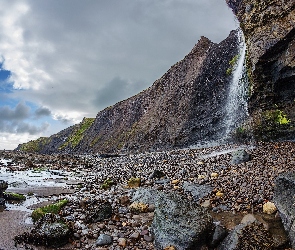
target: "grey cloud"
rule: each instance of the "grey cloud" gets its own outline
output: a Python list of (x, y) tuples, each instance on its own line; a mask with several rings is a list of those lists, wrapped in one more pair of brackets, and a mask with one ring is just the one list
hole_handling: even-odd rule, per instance
[(15, 132), (19, 134), (20, 133), (29, 133), (31, 135), (35, 135), (45, 131), (48, 129), (49, 125), (48, 123), (43, 123), (40, 127), (23, 122), (19, 123), (15, 126)]
[[(48, 123), (44, 123), (40, 125), (31, 124), (25, 121), (31, 118), (30, 107), (29, 107), (23, 103), (19, 103), (14, 109), (8, 106), (0, 107), (0, 132), (13, 133), (20, 134), (24, 133), (28, 133), (31, 135), (35, 135), (44, 132), (48, 129), (49, 125)], [(41, 114), (45, 114), (45, 109), (41, 110), (40, 108), (37, 113)]]
[(35, 113), (35, 117), (38, 118), (46, 116), (50, 116), (51, 115), (51, 111), (47, 108), (43, 107), (39, 107), (41, 108), (36, 109)]
[(30, 115), (30, 108), (24, 104), (23, 103), (19, 103), (16, 107), (17, 108), (13, 109), (7, 106), (1, 107), (0, 108), (0, 120), (17, 121), (25, 119), (29, 117)]
[[(232, 13), (226, 6), (225, 1), (215, 0), (151, 0), (147, 1), (113, 0), (104, 0), (100, 1), (90, 0), (85, 3), (79, 0), (47, 1), (41, 1), (27, 0), (32, 10), (20, 22), (24, 31), (24, 44), (32, 44), (37, 47), (28, 48), (24, 53), (37, 68), (41, 68), (53, 78), (49, 82), (44, 81), (39, 89), (33, 91), (29, 90), (17, 95), (21, 98), (29, 99), (36, 103), (41, 103), (52, 111), (59, 110), (75, 110), (93, 118), (100, 109), (128, 97), (149, 86), (169, 69), (171, 65), (182, 59), (193, 47), (202, 34), (216, 42), (224, 39), (235, 26)], [(129, 82), (141, 83), (139, 89), (137, 84), (130, 85)], [(124, 91), (119, 92), (116, 88), (118, 86)], [(128, 81), (121, 81), (117, 79), (128, 79)], [(106, 93), (112, 96), (105, 97)], [(38, 50), (38, 54), (33, 53)]]
[(56, 116), (55, 118), (59, 121), (66, 125), (67, 125), (74, 122), (72, 121), (74, 120), (64, 118), (63, 116)]
[(12, 122), (0, 120), (0, 132), (4, 132), (8, 133), (19, 134), (27, 133), (31, 135), (34, 135), (39, 134), (46, 131), (48, 129), (49, 125), (48, 123), (44, 123), (39, 126), (38, 126), (21, 121), (17, 122)]

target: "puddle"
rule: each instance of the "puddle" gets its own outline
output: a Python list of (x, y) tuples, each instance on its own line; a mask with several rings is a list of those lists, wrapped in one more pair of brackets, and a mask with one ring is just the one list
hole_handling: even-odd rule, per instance
[(201, 158), (204, 159), (205, 159), (217, 156), (226, 154), (231, 153), (235, 151), (243, 149), (248, 150), (254, 149), (256, 147), (254, 146), (239, 146), (241, 147), (226, 149), (228, 150), (214, 151), (208, 154), (201, 155)]
[(40, 169), (19, 171), (12, 171), (6, 166), (12, 161), (5, 159), (0, 159), (1, 164), (2, 162), (2, 168), (0, 165), (0, 180), (8, 181), (8, 188), (5, 192), (10, 192), (22, 194), (26, 197), (25, 201), (18, 202), (6, 201), (6, 210), (16, 210), (31, 213), (33, 210), (34, 205), (50, 201), (57, 199), (59, 195), (64, 194), (73, 193), (76, 191), (74, 187), (83, 181), (77, 175), (81, 173), (58, 170)]
[(7, 201), (5, 205), (6, 205), (6, 210), (15, 210), (22, 211), (30, 213), (32, 213), (33, 209), (28, 208), (35, 204), (48, 200), (48, 198), (43, 198), (32, 196), (26, 196), (26, 200), (24, 201), (19, 202), (15, 202)]
[(8, 159), (0, 159), (0, 164), (5, 166), (9, 165), (7, 164), (12, 162), (12, 160)]
[(61, 187), (66, 186), (66, 181), (76, 178), (75, 174), (72, 172), (44, 170), (40, 171), (33, 170), (17, 171), (12, 171), (6, 167), (0, 167), (0, 179), (8, 182), (9, 186), (17, 187), (36, 186), (46, 186), (51, 187), (49, 186)]

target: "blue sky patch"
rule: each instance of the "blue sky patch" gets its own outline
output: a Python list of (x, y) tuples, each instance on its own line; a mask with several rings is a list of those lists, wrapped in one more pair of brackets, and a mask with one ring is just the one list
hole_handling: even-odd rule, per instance
[(8, 79), (11, 73), (10, 71), (3, 69), (3, 63), (0, 63), (0, 81), (4, 81)]

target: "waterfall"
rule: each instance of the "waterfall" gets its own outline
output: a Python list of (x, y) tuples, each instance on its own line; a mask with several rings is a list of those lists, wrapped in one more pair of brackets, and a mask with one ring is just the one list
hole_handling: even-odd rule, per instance
[(232, 132), (241, 125), (244, 120), (248, 114), (247, 111), (247, 95), (248, 81), (246, 69), (246, 46), (244, 37), (243, 33), (240, 29), (238, 33), (239, 41), (239, 53), (234, 61), (232, 67), (232, 80), (229, 89), (225, 105), (224, 127), (224, 132), (223, 139), (228, 140), (231, 136)]
[(246, 119), (248, 115), (248, 109), (247, 105), (248, 101), (248, 88), (249, 84), (247, 75), (246, 60), (246, 46), (244, 36), (242, 30), (239, 30), (237, 35), (238, 37), (238, 52), (236, 56), (230, 61), (229, 68), (227, 74), (231, 74), (231, 78), (228, 84), (227, 93), (224, 98), (224, 102), (221, 108), (223, 116), (221, 121), (216, 127), (216, 133), (213, 137), (208, 140), (199, 141), (193, 145), (190, 146), (191, 149), (198, 148), (210, 147), (232, 142), (233, 136), (237, 128), (239, 128)]

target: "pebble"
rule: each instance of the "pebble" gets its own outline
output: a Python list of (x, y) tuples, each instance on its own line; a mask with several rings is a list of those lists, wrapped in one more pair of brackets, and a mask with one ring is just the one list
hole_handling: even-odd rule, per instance
[(148, 235), (144, 235), (143, 239), (148, 242), (152, 242), (153, 240), (153, 238), (152, 237)]
[(277, 210), (277, 209), (274, 203), (270, 202), (268, 202), (264, 204), (263, 207), (263, 213), (270, 214), (274, 214)]
[(133, 240), (138, 240), (140, 236), (141, 235), (137, 232), (135, 232), (128, 237)]
[(127, 243), (127, 240), (124, 238), (120, 238), (116, 241), (118, 241), (118, 245), (124, 247), (126, 247)]
[(212, 173), (211, 174), (212, 179), (213, 178), (217, 178), (219, 175), (219, 174), (214, 172)]
[(110, 235), (102, 234), (97, 238), (96, 244), (97, 246), (108, 245), (112, 244), (113, 240), (111, 236)]

